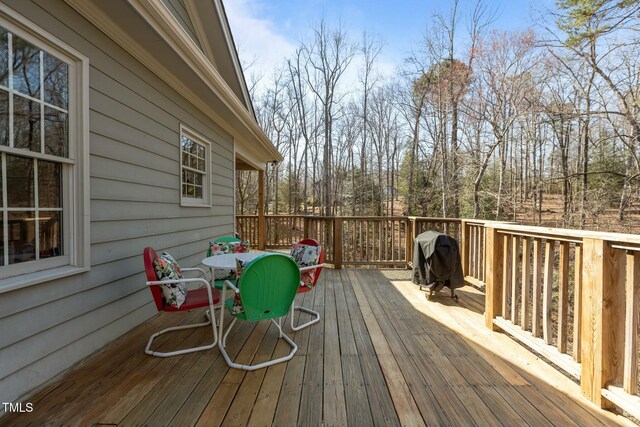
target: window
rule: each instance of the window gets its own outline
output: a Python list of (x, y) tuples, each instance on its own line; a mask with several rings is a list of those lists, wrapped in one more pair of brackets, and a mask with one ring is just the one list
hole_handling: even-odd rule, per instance
[[(84, 212), (88, 213), (87, 149), (83, 146), (86, 139), (86, 103), (79, 95), (86, 90), (86, 77), (87, 61), (47, 34), (33, 33), (35, 26), (3, 6), (0, 12), (0, 290), (5, 282), (1, 279), (62, 267), (82, 267), (88, 263), (88, 221)], [(41, 280), (47, 275), (38, 274)]]
[(210, 206), (210, 167), (209, 163), (210, 155), (210, 144), (205, 138), (181, 126), (180, 138), (181, 156), (181, 204), (185, 206), (199, 206), (206, 207)]

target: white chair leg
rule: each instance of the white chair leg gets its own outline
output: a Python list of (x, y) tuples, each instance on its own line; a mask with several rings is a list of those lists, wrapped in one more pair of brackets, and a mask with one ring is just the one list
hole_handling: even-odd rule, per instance
[[(206, 310), (205, 315), (208, 321), (194, 324), (170, 327), (155, 333), (149, 338), (145, 351), (146, 354), (159, 357), (169, 357), (194, 352), (207, 350), (215, 347), (218, 343), (218, 335), (215, 320), (214, 311), (216, 307), (210, 306), (210, 308)], [(196, 328), (211, 325), (213, 331), (214, 339), (213, 343), (207, 345), (169, 352), (162, 352), (152, 351), (151, 347), (154, 339), (163, 334), (168, 332), (185, 329)]]
[(290, 360), (295, 354), (298, 348), (297, 344), (290, 339), (282, 330), (281, 325), (273, 319), (270, 320), (278, 327), (280, 337), (292, 347), (290, 353), (286, 356), (253, 365), (245, 365), (236, 363), (231, 360), (225, 349), (226, 337), (233, 326), (235, 322), (236, 318), (234, 318), (219, 343), (219, 348), (229, 367), (239, 369), (251, 371), (270, 366)]
[[(291, 317), (291, 328), (295, 331), (297, 331), (316, 323), (320, 320), (320, 313), (318, 312), (302, 306), (296, 306), (292, 304), (290, 319)], [(313, 316), (313, 318), (307, 322), (298, 325), (294, 325), (294, 311), (296, 310), (307, 313)]]

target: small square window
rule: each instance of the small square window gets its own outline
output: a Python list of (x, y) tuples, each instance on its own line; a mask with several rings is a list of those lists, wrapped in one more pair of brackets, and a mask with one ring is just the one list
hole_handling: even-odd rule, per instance
[(181, 126), (180, 139), (181, 181), (181, 205), (186, 206), (195, 206), (206, 207), (210, 206), (210, 161), (211, 143), (201, 136), (196, 133)]

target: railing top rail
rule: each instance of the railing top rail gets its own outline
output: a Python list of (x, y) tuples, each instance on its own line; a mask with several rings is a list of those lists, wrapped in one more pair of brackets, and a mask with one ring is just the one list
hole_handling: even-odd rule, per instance
[(335, 218), (349, 221), (350, 220), (357, 220), (378, 221), (385, 221), (389, 220), (398, 221), (406, 220), (408, 218), (404, 216), (340, 216)]
[[(421, 217), (411, 216), (327, 216), (313, 215), (293, 214), (289, 215), (285, 214), (267, 214), (264, 218), (304, 218), (312, 220), (332, 220), (336, 219), (347, 220), (375, 220), (379, 221), (390, 220), (411, 220), (435, 222), (458, 223), (463, 221), (459, 218)], [(236, 215), (236, 218), (257, 218), (259, 215)], [(470, 222), (484, 223), (491, 221), (477, 220), (464, 220)]]
[(411, 216), (407, 216), (409, 217), (404, 217), (411, 220), (420, 221), (436, 222), (451, 223), (459, 223), (463, 220), (459, 218), (452, 218), (430, 217), (425, 217)]
[(614, 242), (640, 244), (640, 235), (636, 235), (620, 233), (592, 231), (584, 230), (578, 230), (533, 226), (517, 225), (519, 224), (494, 222), (486, 225), (495, 228), (499, 230), (510, 231), (514, 234), (521, 233), (538, 236), (544, 238), (552, 238), (556, 237), (563, 238), (567, 238), (573, 240), (580, 240), (585, 238), (605, 240)]

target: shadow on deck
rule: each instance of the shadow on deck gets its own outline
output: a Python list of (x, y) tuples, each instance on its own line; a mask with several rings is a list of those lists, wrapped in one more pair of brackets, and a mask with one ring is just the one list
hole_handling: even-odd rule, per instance
[[(430, 301), (408, 279), (407, 271), (354, 270), (325, 270), (317, 289), (303, 295), (305, 306), (312, 306), (322, 314), (321, 322), (291, 335), (300, 347), (292, 361), (253, 372), (229, 370), (217, 349), (164, 359), (148, 356), (142, 351), (150, 334), (169, 325), (194, 322), (202, 317), (202, 311), (159, 315), (128, 333), (28, 399), (33, 405), (33, 413), (10, 414), (0, 419), (0, 425), (200, 425), (204, 426), (231, 425), (343, 425), (362, 426), (385, 425), (446, 425), (469, 426), (560, 425), (564, 426), (633, 425), (628, 419), (599, 409), (580, 396), (579, 387), (504, 335), (486, 330), (483, 319), (483, 295), (469, 286), (459, 290), (460, 303), (454, 303), (445, 291)], [(243, 323), (228, 340), (229, 353), (244, 362), (259, 361), (287, 353), (288, 347), (277, 339), (277, 330), (266, 321), (256, 325)], [(158, 339), (156, 348), (169, 349), (206, 342), (211, 329), (184, 330)]]

